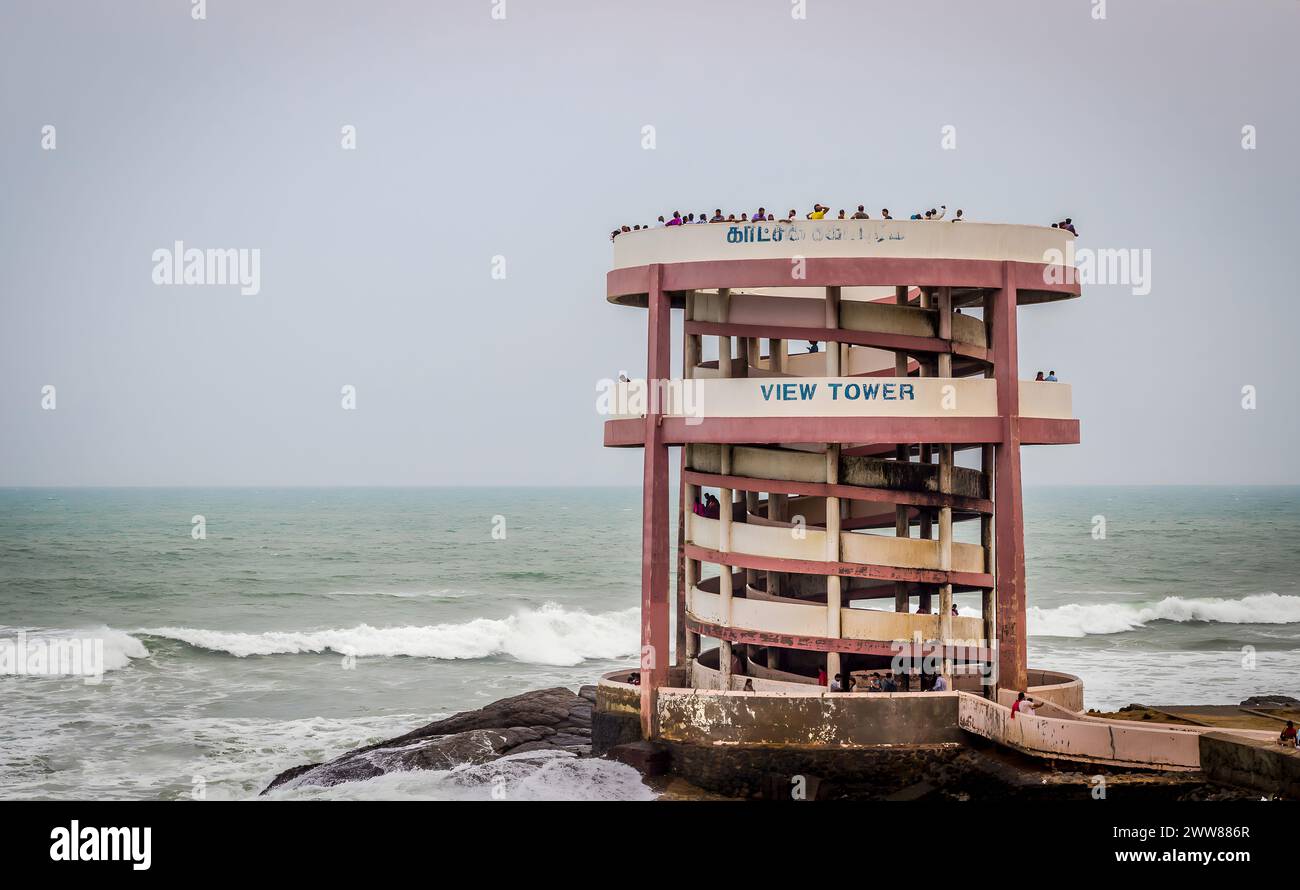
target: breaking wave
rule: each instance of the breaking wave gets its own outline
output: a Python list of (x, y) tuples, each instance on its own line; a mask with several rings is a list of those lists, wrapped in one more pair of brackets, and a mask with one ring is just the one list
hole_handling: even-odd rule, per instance
[(351, 628), (302, 631), (233, 632), (183, 627), (142, 628), (138, 633), (181, 641), (192, 646), (242, 657), (246, 656), (332, 652), (360, 657), (404, 656), (440, 659), (479, 659), (503, 654), (528, 663), (556, 666), (575, 666), (588, 659), (613, 659), (631, 657), (639, 651), (638, 609), (592, 614), (580, 610), (570, 611), (553, 602), (536, 609), (528, 609), (502, 619), (481, 618), (462, 623), (421, 626), (373, 627), (363, 623)]
[(47, 628), (36, 629), (0, 626), (0, 676), (16, 674), (31, 676), (95, 676), (100, 673), (122, 669), (129, 665), (132, 659), (146, 658), (150, 655), (144, 644), (128, 633), (103, 626), (85, 629)]
[(1071, 604), (1054, 608), (1030, 608), (1027, 613), (1029, 634), (1039, 636), (1074, 637), (1121, 633), (1139, 628), (1153, 622), (1164, 621), (1183, 623), (1196, 622), (1234, 624), (1285, 624), (1300, 623), (1300, 597), (1266, 593), (1236, 599), (1168, 597), (1153, 604), (1123, 604), (1119, 603)]

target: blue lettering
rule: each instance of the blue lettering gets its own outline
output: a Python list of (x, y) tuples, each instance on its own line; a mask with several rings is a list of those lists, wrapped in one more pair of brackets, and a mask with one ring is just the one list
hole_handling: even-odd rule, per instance
[(774, 385), (771, 384), (767, 385), (760, 385), (760, 390), (765, 401), (771, 400), (772, 393), (775, 387)]
[(782, 393), (781, 399), (785, 400), (793, 400), (795, 397), (796, 388), (794, 383), (787, 383), (782, 385), (781, 389)]
[(915, 400), (914, 389), (913, 384), (903, 384), (899, 386), (900, 392), (900, 398), (904, 398), (910, 400)]
[(862, 387), (856, 383), (850, 383), (845, 386), (845, 397), (850, 400), (859, 399)]
[(871, 384), (868, 386), (863, 386), (864, 391), (863, 396), (864, 399), (873, 399), (877, 398), (879, 389), (879, 384)]
[(832, 393), (832, 400), (838, 400), (839, 390), (843, 384), (837, 383), (827, 383)]
[(800, 385), (800, 398), (806, 400), (814, 397), (816, 390), (816, 383), (804, 383)]
[(897, 397), (894, 394), (895, 384), (885, 384), (883, 388), (883, 398), (887, 400), (893, 400)]

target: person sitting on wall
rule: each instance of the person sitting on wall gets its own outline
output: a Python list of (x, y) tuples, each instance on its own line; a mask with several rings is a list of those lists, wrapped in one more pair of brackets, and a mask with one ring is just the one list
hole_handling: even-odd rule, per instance
[(845, 209), (840, 209), (838, 216), (838, 220), (843, 221), (847, 219)]
[(683, 224), (683, 220), (679, 211), (673, 211), (672, 218), (665, 224), (669, 226), (679, 226)]
[(919, 213), (915, 213), (910, 216), (910, 220), (923, 220), (923, 215)]
[(722, 223), (726, 221), (724, 217), (720, 208), (715, 209), (715, 213), (713, 217), (709, 220), (712, 223)]
[(753, 217), (753, 221), (764, 221), (767, 219), (767, 215), (766, 208), (760, 207)]
[(918, 606), (916, 614), (923, 615), (927, 615), (931, 614), (931, 609), (929, 605), (922, 604)]
[(825, 218), (825, 215), (829, 208), (815, 202), (813, 211), (806, 215), (809, 220), (821, 220)]
[(753, 684), (752, 679), (747, 678), (743, 687), (742, 691), (751, 692), (755, 691)]
[(1063, 222), (1058, 225), (1058, 227), (1067, 231), (1074, 235), (1078, 234), (1072, 223), (1072, 219), (1066, 218)]
[(857, 210), (852, 217), (854, 219), (870, 219), (869, 214), (865, 212), (864, 205), (858, 205)]
[(845, 691), (844, 688), (843, 677), (841, 673), (836, 673), (829, 687), (830, 691), (837, 692)]
[(1025, 692), (1019, 692), (1017, 700), (1013, 704), (1011, 710), (1012, 719), (1014, 719), (1017, 713), (1027, 716), (1035, 716), (1033, 700), (1026, 696)]
[(709, 222), (708, 214), (702, 211), (699, 215), (694, 221), (697, 224), (705, 224)]
[(954, 602), (951, 607), (951, 615), (955, 617), (959, 617), (959, 611), (957, 606)]
[(819, 350), (819, 341), (814, 341), (810, 340), (808, 343), (808, 353), (817, 353)]
[(1058, 379), (1056, 375), (1054, 370), (1051, 370), (1046, 378), (1046, 382), (1058, 382)]
[(958, 209), (954, 217), (950, 222), (959, 222), (964, 221), (962, 209)]
[(941, 220), (946, 215), (946, 205), (940, 205), (940, 209), (936, 210), (932, 208), (929, 212), (929, 218), (935, 221)]
[(893, 219), (889, 212), (888, 208), (882, 208), (881, 213), (881, 218), (884, 220), (891, 220)]
[(880, 684), (880, 691), (890, 693), (899, 691), (898, 683), (895, 680), (892, 675), (885, 675)]
[(1293, 721), (1288, 720), (1279, 737), (1279, 744), (1291, 747), (1297, 747), (1297, 730)]
[(817, 684), (821, 686), (827, 686), (828, 684), (827, 671), (823, 668), (819, 668), (817, 678)]
[(632, 685), (640, 685), (640, 672), (634, 672), (630, 674), (626, 682)]
[(1045, 380), (1044, 372), (1040, 370), (1037, 373), (1035, 379), (1036, 382), (1044, 382)]
[(942, 673), (935, 676), (932, 691), (940, 692), (945, 691), (949, 691), (949, 688), (946, 679)]

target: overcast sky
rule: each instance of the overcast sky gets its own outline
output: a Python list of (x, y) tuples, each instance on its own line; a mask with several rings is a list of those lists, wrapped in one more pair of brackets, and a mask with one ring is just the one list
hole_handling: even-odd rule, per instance
[[(610, 228), (678, 209), (806, 208), (814, 201), (909, 210), (945, 203), (975, 220), (1045, 224), (1071, 215), (1086, 247), (1150, 249), (1152, 293), (1088, 286), (1082, 299), (1021, 310), (1021, 370), (1051, 368), (1073, 385), (1082, 445), (1025, 449), (1026, 483), (1298, 483), (1296, 272), (1298, 119), (1294, 56), (1300, 5), (1290, 0), (1110, 0), (1099, 22), (1093, 0), (905, 2), (807, 0), (807, 20), (792, 18), (792, 0), (507, 1), (505, 21), (492, 19), (493, 0), (352, 3), (209, 0), (205, 20), (194, 20), (189, 0), (113, 3), (7, 0), (0, 8), (0, 375), (0, 485), (639, 484), (640, 452), (602, 449), (595, 381), (645, 367), (644, 313), (604, 302)], [(153, 253), (178, 241), (194, 247), (260, 249), (261, 289), (155, 286)], [(1258, 408), (1242, 410), (1242, 386), (1257, 386)], [(356, 386), (356, 410), (341, 409), (342, 386)], [(56, 410), (42, 410), (43, 386), (56, 386)], [(957, 149), (941, 148), (942, 127), (956, 127)], [(356, 127), (356, 150), (343, 150), (341, 127)], [(642, 149), (642, 126), (655, 126), (657, 148)], [(492, 278), (492, 256), (506, 257), (506, 279)], [(1254, 151), (1241, 147), (1245, 125), (1258, 134)], [(45, 126), (54, 126), (55, 150), (41, 146)]]

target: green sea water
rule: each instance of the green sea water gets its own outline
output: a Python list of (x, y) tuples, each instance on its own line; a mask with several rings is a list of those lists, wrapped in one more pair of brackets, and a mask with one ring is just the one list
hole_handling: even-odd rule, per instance
[[(591, 683), (600, 673), (633, 665), (638, 647), (640, 503), (636, 488), (411, 489), (0, 489), (0, 640), (99, 639), (107, 669), (98, 684), (77, 676), (0, 676), (0, 797), (224, 798), (254, 796), (276, 772), (530, 688)], [(1300, 528), (1300, 489), (1294, 488), (1026, 488), (1030, 664), (1083, 675), (1089, 707), (1116, 707), (1128, 703), (1234, 702), (1254, 693), (1300, 694), (1300, 593), (1294, 572)], [(513, 765), (523, 797), (646, 797), (635, 774), (617, 764), (545, 757)], [(396, 777), (304, 795), (475, 798), (490, 794), (490, 775), (467, 769)], [(964, 611), (977, 611), (978, 602), (958, 598)], [(195, 538), (195, 517), (201, 517), (206, 537)]]

